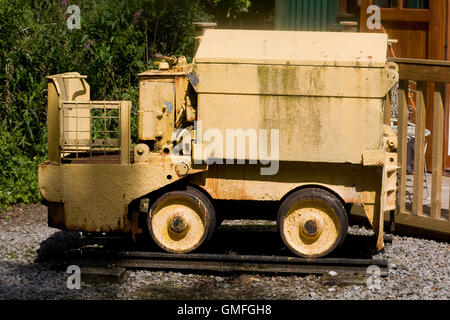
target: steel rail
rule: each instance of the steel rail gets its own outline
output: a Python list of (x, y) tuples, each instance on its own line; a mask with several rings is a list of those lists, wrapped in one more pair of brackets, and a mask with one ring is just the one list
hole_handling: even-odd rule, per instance
[(237, 271), (292, 274), (325, 274), (331, 271), (335, 271), (339, 274), (366, 274), (369, 266), (378, 266), (380, 270), (380, 276), (388, 276), (388, 261), (379, 259), (363, 259), (331, 258), (309, 259), (296, 257), (224, 254), (209, 254), (205, 253), (185, 254), (174, 254), (157, 252), (137, 251), (119, 251), (99, 254), (94, 252), (84, 254), (73, 259), (53, 261), (53, 263), (66, 265), (73, 264), (81, 266), (110, 266), (134, 269), (173, 270), (193, 270), (226, 272)]

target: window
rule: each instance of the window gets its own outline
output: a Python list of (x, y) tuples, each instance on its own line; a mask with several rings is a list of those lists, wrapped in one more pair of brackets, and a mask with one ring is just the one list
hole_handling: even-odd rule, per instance
[(404, 8), (423, 9), (429, 9), (429, 0), (404, 0)]
[(378, 6), (382, 8), (397, 8), (398, 6), (398, 0), (374, 0), (373, 3), (373, 4)]
[(348, 16), (359, 16), (360, 14), (361, 1), (359, 0), (340, 0), (339, 3), (339, 14), (341, 17)]

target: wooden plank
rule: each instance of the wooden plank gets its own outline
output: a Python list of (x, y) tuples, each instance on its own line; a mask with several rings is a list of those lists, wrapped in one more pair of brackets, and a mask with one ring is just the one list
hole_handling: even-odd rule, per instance
[(360, 32), (370, 32), (370, 31), (367, 27), (367, 20), (369, 16), (367, 13), (367, 7), (371, 5), (372, 5), (372, 0), (361, 0), (360, 22)]
[(444, 153), (443, 168), (445, 170), (449, 170), (450, 168), (449, 144), (449, 128), (448, 124), (450, 123), (449, 116), (450, 93), (450, 85), (446, 84), (445, 86), (446, 92), (444, 99), (445, 102), (444, 107), (444, 146), (443, 155)]
[(391, 21), (414, 22), (429, 22), (430, 18), (430, 13), (428, 9), (408, 9), (386, 8), (381, 8), (381, 16), (382, 22)]
[[(402, 80), (407, 80), (422, 81), (435, 82), (450, 83), (450, 65), (419, 64), (397, 62), (393, 61), (399, 66), (399, 78)], [(392, 60), (397, 60), (395, 59), (389, 59)]]
[(396, 224), (400, 224), (421, 229), (427, 230), (434, 231), (446, 234), (450, 237), (450, 221), (442, 219), (436, 219), (430, 218), (426, 216), (417, 216), (409, 214), (406, 212), (401, 212), (400, 214), (396, 215), (395, 220)]
[(398, 139), (398, 147), (397, 151), (398, 157), (398, 163), (400, 167), (398, 194), (398, 212), (404, 212), (405, 210), (406, 176), (407, 156), (407, 132), (408, 110), (407, 102), (408, 88), (408, 81), (402, 80), (399, 84), (399, 94), (398, 117), (398, 127), (397, 131)]
[(388, 60), (390, 62), (394, 62), (398, 64), (404, 64), (423, 65), (427, 65), (441, 67), (450, 67), (450, 61), (444, 60), (423, 59), (405, 58), (397, 58), (389, 57)]
[(432, 184), (431, 207), (431, 218), (437, 219), (441, 217), (441, 203), (442, 181), (443, 146), (443, 134), (444, 104), (443, 98), (445, 97), (445, 89), (444, 84), (440, 83), (435, 84), (434, 100), (432, 145)]
[(430, 1), (429, 6), (430, 17), (428, 27), (428, 50), (427, 58), (432, 59), (445, 59), (445, 51), (446, 41), (445, 37), (447, 32), (447, 21), (446, 10), (447, 0), (438, 0), (436, 1)]
[[(444, 125), (445, 130), (444, 135), (445, 139), (444, 144), (444, 169), (450, 170), (450, 160), (448, 144), (449, 144), (449, 127), (448, 125), (450, 121), (449, 109), (450, 99), (450, 85), (446, 85), (446, 97), (445, 99), (446, 103), (444, 104), (445, 108), (445, 118), (444, 123), (447, 125)], [(446, 57), (450, 57), (450, 46), (446, 45)], [(449, 43), (450, 39), (450, 32), (446, 32), (446, 43)], [(446, 9), (447, 18), (448, 17), (450, 17), (450, 5), (448, 5)]]
[(416, 94), (416, 114), (415, 141), (414, 164), (414, 175), (413, 198), (413, 215), (423, 215), (423, 194), (424, 164), (425, 132), (426, 110), (425, 98), (426, 94), (427, 86), (425, 82), (418, 82)]

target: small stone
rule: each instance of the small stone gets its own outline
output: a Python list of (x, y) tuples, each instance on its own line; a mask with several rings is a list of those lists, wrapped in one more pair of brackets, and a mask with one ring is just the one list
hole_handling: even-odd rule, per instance
[(333, 271), (329, 271), (329, 275), (332, 276), (336, 276), (337, 274), (337, 272)]
[(336, 289), (332, 287), (332, 288), (327, 289), (329, 290), (327, 291), (332, 292), (336, 291)]

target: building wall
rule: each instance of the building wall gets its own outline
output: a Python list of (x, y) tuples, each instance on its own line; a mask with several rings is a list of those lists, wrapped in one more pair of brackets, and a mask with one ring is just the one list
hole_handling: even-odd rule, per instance
[(280, 30), (292, 30), (315, 31), (340, 31), (340, 26), (336, 19), (338, 15), (338, 0), (275, 0), (275, 29)]

